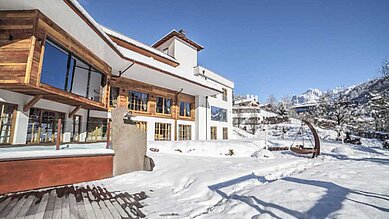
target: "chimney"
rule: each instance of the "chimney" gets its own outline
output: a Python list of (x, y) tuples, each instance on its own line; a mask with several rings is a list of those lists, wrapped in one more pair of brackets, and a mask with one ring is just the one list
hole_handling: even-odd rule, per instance
[(186, 36), (186, 31), (184, 29), (180, 29), (178, 32), (183, 35)]

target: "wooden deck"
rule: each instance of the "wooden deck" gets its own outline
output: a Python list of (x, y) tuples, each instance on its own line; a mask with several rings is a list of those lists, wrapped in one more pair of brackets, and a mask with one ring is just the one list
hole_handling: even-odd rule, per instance
[(83, 187), (73, 186), (58, 187), (45, 190), (3, 195), (0, 198), (0, 218), (29, 218), (34, 219), (38, 218), (42, 219), (51, 218), (143, 218), (146, 216), (139, 210), (144, 206), (139, 202), (147, 197), (144, 192), (133, 194), (129, 194), (126, 192), (110, 192), (101, 186), (89, 185)]

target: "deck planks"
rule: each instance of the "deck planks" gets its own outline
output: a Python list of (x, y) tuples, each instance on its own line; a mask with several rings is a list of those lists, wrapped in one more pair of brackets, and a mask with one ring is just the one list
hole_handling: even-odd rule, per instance
[(46, 190), (7, 194), (0, 198), (0, 218), (23, 218), (32, 219), (55, 218), (67, 219), (70, 218), (105, 218), (109, 219), (124, 218), (143, 218), (146, 216), (139, 210), (144, 206), (139, 202), (147, 197), (144, 192), (133, 194), (129, 194), (125, 192), (110, 192), (105, 188), (99, 185), (74, 186), (70, 186), (51, 188)]

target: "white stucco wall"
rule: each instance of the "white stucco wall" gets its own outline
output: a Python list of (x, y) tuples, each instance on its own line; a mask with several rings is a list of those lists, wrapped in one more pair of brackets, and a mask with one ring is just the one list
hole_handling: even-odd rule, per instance
[[(217, 93), (216, 98), (212, 97), (208, 97), (208, 102), (210, 107), (209, 109), (208, 116), (207, 114), (209, 121), (210, 121), (208, 126), (209, 138), (210, 140), (210, 127), (212, 126), (216, 126), (217, 128), (217, 139), (223, 139), (223, 127), (229, 128), (228, 129), (228, 137), (229, 139), (232, 135), (232, 128), (233, 130), (232, 121), (232, 89), (227, 87), (223, 87), (227, 90), (227, 102), (222, 99), (223, 94), (218, 94)], [(228, 110), (227, 111), (227, 122), (225, 122), (215, 121), (211, 120), (211, 107), (213, 106), (221, 108)]]
[(190, 46), (186, 43), (182, 42), (182, 40), (176, 37), (172, 39), (174, 39), (174, 56), (175, 58), (180, 64), (177, 68), (181, 74), (193, 75), (193, 70), (196, 65), (197, 67), (197, 51), (194, 47)]
[[(177, 127), (174, 126), (175, 122), (174, 123), (174, 119), (169, 119), (152, 117), (142, 116), (136, 116), (132, 118), (135, 121), (140, 121), (147, 122), (147, 140), (150, 141), (154, 141), (155, 127), (155, 123), (167, 123), (171, 125), (171, 140), (174, 140), (174, 136), (175, 130), (181, 124), (187, 125), (191, 125), (192, 127), (192, 134), (191, 138), (194, 140), (196, 137), (196, 123), (192, 121), (180, 120), (177, 121)], [(178, 132), (177, 134), (177, 139), (178, 137)]]

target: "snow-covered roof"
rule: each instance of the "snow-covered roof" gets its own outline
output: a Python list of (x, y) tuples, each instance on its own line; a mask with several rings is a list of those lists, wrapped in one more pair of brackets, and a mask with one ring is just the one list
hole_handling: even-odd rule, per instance
[(150, 52), (156, 55), (160, 56), (173, 62), (178, 63), (177, 60), (170, 56), (150, 46), (146, 45), (123, 34), (113, 30), (100, 24), (100, 26), (106, 34), (110, 35), (121, 40), (133, 45), (139, 48)]
[(165, 35), (160, 39), (153, 44), (152, 47), (157, 48), (165, 42), (169, 40), (169, 39), (173, 37), (177, 37), (197, 49), (197, 51), (200, 51), (205, 48), (204, 47), (198, 43), (186, 37), (187, 36), (183, 33), (174, 29)]

